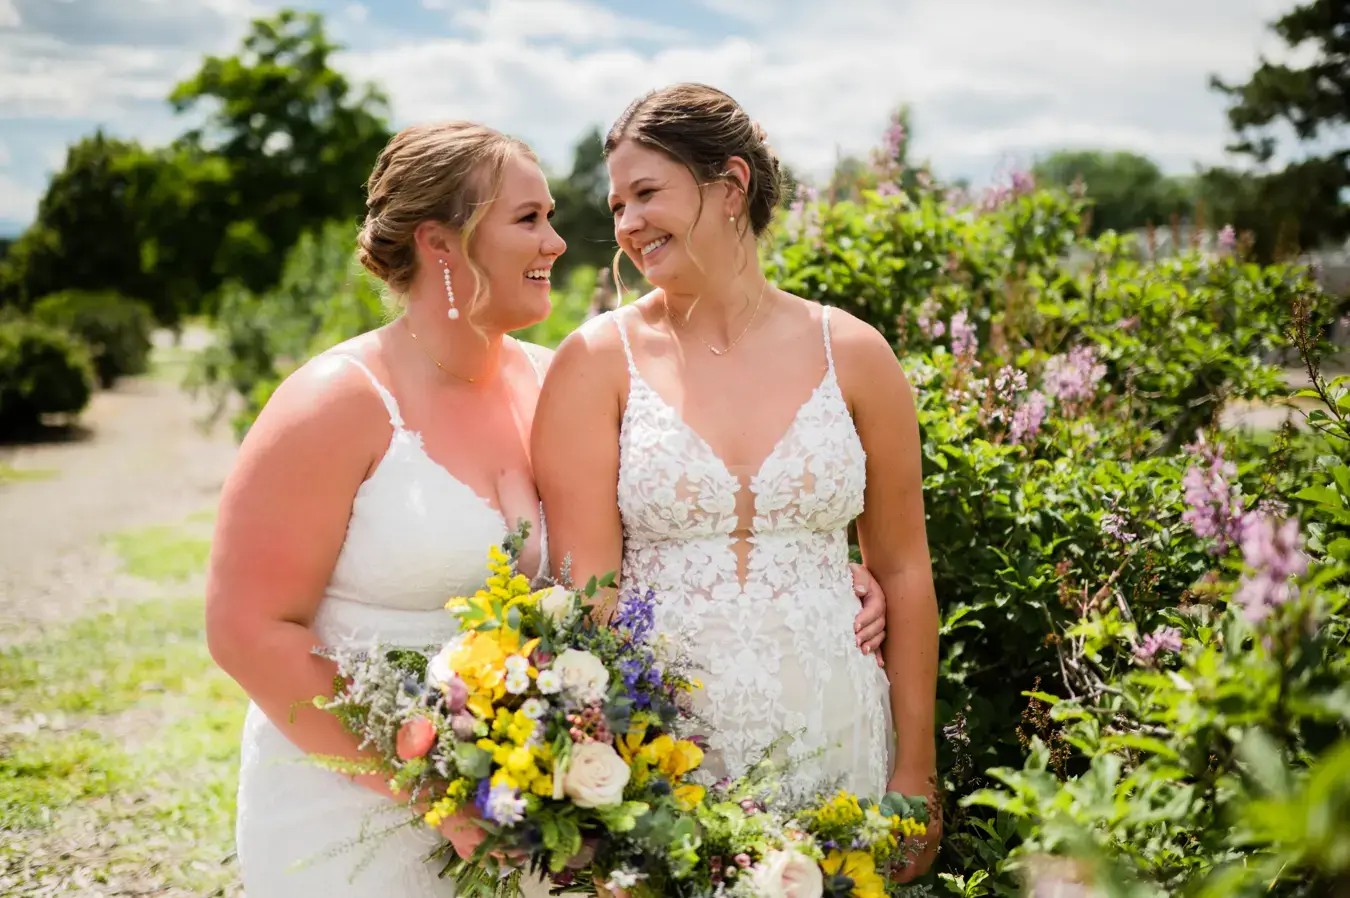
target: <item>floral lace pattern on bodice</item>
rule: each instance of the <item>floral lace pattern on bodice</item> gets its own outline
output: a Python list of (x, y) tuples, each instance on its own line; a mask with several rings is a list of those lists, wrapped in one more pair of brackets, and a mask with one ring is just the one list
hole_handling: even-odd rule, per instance
[[(715, 749), (708, 757), (709, 776), (738, 775), (776, 741), (788, 736), (794, 763), (789, 785), (801, 790), (842, 783), (869, 795), (884, 789), (890, 732), (886, 680), (871, 657), (860, 654), (852, 634), (857, 607), (848, 562), (847, 525), (863, 510), (867, 458), (836, 377), (826, 308), (821, 309), (827, 370), (756, 472), (743, 480), (732, 472), (714, 450), (640, 374), (619, 312), (613, 313), (627, 357), (630, 388), (621, 424), (618, 499), (624, 530), (623, 587), (652, 588), (658, 595), (657, 626), (689, 655), (705, 684), (695, 703)], [(737, 503), (748, 488), (752, 502)]]

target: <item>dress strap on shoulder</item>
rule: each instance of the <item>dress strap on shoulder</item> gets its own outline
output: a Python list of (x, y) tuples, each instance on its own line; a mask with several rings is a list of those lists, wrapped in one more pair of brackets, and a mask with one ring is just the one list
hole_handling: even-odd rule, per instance
[(627, 363), (630, 374), (635, 374), (637, 370), (628, 335), (621, 319), (623, 312), (622, 308), (607, 313), (611, 318), (619, 334), (627, 361)]
[(829, 318), (830, 306), (826, 305), (822, 305), (822, 320), (823, 338), (828, 370), (831, 374), (834, 374), (834, 364), (829, 323)]
[(384, 404), (389, 416), (391, 425), (395, 428), (400, 430), (404, 428), (404, 423), (397, 404), (392, 394), (379, 380), (364, 362), (353, 355), (341, 352), (338, 357), (351, 363), (363, 371), (374, 387)]
[(517, 340), (516, 343), (521, 349), (534, 372), (539, 385), (542, 386), (544, 378), (544, 373), (534, 352), (524, 343)]

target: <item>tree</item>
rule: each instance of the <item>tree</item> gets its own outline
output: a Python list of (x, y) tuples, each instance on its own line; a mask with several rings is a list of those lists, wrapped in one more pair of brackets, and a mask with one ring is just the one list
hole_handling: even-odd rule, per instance
[(35, 222), (14, 243), (0, 268), (0, 290), (7, 304), (27, 307), (41, 297), (65, 289), (110, 290), (149, 301), (159, 309), (161, 297), (142, 267), (138, 233), (139, 212), (135, 202), (139, 182), (149, 171), (135, 163), (144, 151), (135, 143), (106, 137), (101, 130), (69, 147), (64, 168), (53, 177), (39, 204)]
[(211, 110), (204, 125), (183, 135), (175, 149), (199, 162), (213, 156), (224, 164), (228, 189), (215, 203), (225, 218), (209, 224), (221, 234), (214, 256), (213, 275), (236, 279), (253, 290), (265, 290), (278, 280), (285, 254), (303, 231), (326, 220), (358, 220), (364, 209), (363, 185), (389, 135), (386, 98), (370, 84), (358, 90), (328, 64), (337, 46), (327, 40), (320, 15), (286, 10), (272, 18), (255, 20), (238, 56), (206, 58), (196, 74), (176, 87), (169, 100), (180, 113), (206, 106)]
[[(1234, 99), (1227, 115), (1238, 139), (1229, 150), (1250, 156), (1261, 167), (1272, 160), (1278, 143), (1270, 128), (1281, 121), (1291, 127), (1300, 142), (1313, 147), (1306, 157), (1278, 171), (1259, 171), (1231, 203), (1216, 195), (1217, 212), (1229, 214), (1235, 226), (1255, 232), (1258, 253), (1267, 256), (1302, 247), (1309, 247), (1350, 234), (1350, 206), (1346, 202), (1350, 181), (1350, 150), (1343, 130), (1350, 124), (1350, 0), (1308, 0), (1273, 23), (1272, 28), (1291, 49), (1300, 49), (1311, 60), (1303, 67), (1264, 60), (1245, 84), (1230, 85), (1212, 77), (1211, 85)], [(1238, 176), (1222, 169), (1206, 174), (1212, 191), (1223, 185), (1231, 187)]]
[(1173, 215), (1183, 214), (1190, 210), (1191, 202), (1182, 180), (1166, 176), (1152, 160), (1133, 152), (1088, 150), (1061, 150), (1034, 163), (1033, 170), (1037, 182), (1066, 189), (1080, 181), (1092, 203), (1092, 231), (1094, 235), (1109, 230), (1124, 232), (1150, 224), (1164, 225)]
[(554, 225), (568, 242), (568, 251), (560, 258), (555, 275), (559, 284), (566, 271), (581, 265), (608, 267), (614, 257), (615, 245), (612, 219), (607, 206), (608, 176), (604, 159), (603, 138), (599, 129), (595, 128), (583, 136), (575, 146), (571, 171), (566, 177), (552, 179), (550, 187), (557, 206)]

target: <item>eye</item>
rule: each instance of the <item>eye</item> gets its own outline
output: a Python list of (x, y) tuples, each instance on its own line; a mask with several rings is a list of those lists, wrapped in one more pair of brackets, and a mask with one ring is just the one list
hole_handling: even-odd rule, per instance
[(616, 204), (611, 207), (611, 214), (617, 217), (624, 210), (624, 205), (620, 203), (621, 204)]
[[(537, 222), (539, 216), (539, 212), (532, 212), (527, 214), (519, 221), (523, 223), (533, 223)], [(548, 217), (552, 218), (552, 212)]]
[(644, 188), (639, 190), (637, 194), (638, 198), (644, 198), (651, 195), (655, 192), (655, 188)]

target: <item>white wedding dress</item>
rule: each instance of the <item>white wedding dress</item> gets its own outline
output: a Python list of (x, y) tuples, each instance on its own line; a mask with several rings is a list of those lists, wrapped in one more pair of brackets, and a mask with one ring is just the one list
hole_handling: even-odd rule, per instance
[[(758, 470), (744, 482), (641, 376), (619, 312), (611, 313), (627, 354), (630, 388), (621, 426), (618, 495), (624, 534), (622, 588), (656, 591), (656, 627), (691, 659), (705, 688), (695, 693), (695, 707), (712, 748), (705, 760), (704, 782), (742, 774), (776, 742), (791, 760), (784, 778), (787, 798), (841, 786), (873, 799), (883, 795), (890, 771), (893, 737), (886, 676), (856, 645), (852, 623), (858, 610), (849, 567), (847, 526), (863, 509), (866, 457), (836, 377), (830, 341), (829, 308), (821, 307), (825, 368), (821, 379)], [(741, 581), (739, 549), (746, 558)]]
[[(358, 358), (341, 356), (364, 371), (387, 407), (394, 433), (381, 462), (356, 493), (345, 539), (312, 627), (327, 646), (350, 640), (421, 648), (446, 641), (455, 634), (455, 622), (443, 606), (452, 596), (470, 594), (484, 584), (489, 546), (502, 543), (509, 529), (501, 513), (425, 453), (420, 434), (405, 427), (395, 399)], [(236, 834), (246, 898), (448, 898), (454, 894), (453, 882), (437, 877), (442, 862), (425, 862), (441, 838), (427, 827), (406, 826), (389, 835), (377, 834), (409, 819), (408, 809), (313, 763), (251, 702), (243, 729)], [(531, 536), (545, 554), (542, 520)]]

